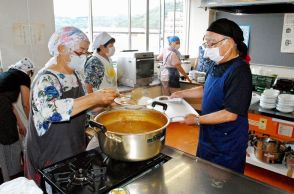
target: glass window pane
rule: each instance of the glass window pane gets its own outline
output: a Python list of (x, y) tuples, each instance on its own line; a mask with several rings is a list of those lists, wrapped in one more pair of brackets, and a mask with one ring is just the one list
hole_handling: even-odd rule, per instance
[(115, 38), (116, 42), (115, 43), (115, 47), (117, 52), (128, 49), (128, 0), (92, 0), (93, 27), (93, 35), (94, 37), (101, 32), (105, 31)]
[(175, 11), (175, 1), (173, 0), (165, 0), (165, 7), (164, 26), (164, 35), (165, 41), (164, 39), (165, 45), (168, 45), (167, 38), (169, 36), (173, 36), (174, 34), (174, 30), (175, 30), (174, 26), (175, 14), (174, 9)]
[(56, 30), (62, 27), (67, 26), (74, 26), (80, 29), (86, 33), (88, 36), (88, 22), (89, 8), (88, 1), (82, 0), (53, 0), (54, 6), (55, 24), (55, 28)]
[(183, 54), (185, 46), (184, 47), (185, 39), (185, 23), (184, 18), (185, 20), (184, 7), (184, 0), (176, 0), (175, 18), (175, 35), (179, 36), (179, 37), (181, 41), (181, 46), (179, 50), (182, 54)]
[(146, 0), (132, 0), (131, 3), (131, 40), (132, 44), (131, 45), (131, 49), (137, 49), (135, 50), (145, 51), (146, 49), (146, 32), (145, 34), (146, 28), (146, 2), (147, 4)]
[(149, 51), (153, 51), (153, 52), (158, 54), (160, 51), (160, 35), (161, 29), (160, 31), (161, 26), (159, 25), (161, 25), (160, 6), (161, 1), (159, 0), (149, 0)]

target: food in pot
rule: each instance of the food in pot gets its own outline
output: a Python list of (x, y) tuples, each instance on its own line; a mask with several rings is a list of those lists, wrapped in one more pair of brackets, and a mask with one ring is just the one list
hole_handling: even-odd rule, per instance
[(127, 121), (121, 121), (115, 122), (105, 125), (108, 131), (113, 132), (129, 134), (147, 133), (157, 129), (161, 127), (159, 124), (146, 121), (143, 121), (129, 120)]

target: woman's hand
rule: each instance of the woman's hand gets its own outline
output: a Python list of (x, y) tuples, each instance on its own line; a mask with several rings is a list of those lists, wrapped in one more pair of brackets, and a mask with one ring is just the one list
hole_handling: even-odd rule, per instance
[(117, 96), (117, 91), (113, 89), (109, 89), (105, 90), (102, 90), (95, 92), (94, 91), (96, 104), (98, 107), (98, 105), (105, 106), (110, 105), (112, 102), (113, 104), (114, 98), (118, 97)]
[(182, 92), (181, 91), (177, 91), (177, 92), (172, 93), (170, 97), (171, 98), (182, 98)]
[[(189, 114), (185, 116), (185, 119), (180, 123), (183, 123), (187, 125), (195, 125), (196, 123), (196, 115), (194, 114)], [(199, 116), (198, 114), (197, 116)]]

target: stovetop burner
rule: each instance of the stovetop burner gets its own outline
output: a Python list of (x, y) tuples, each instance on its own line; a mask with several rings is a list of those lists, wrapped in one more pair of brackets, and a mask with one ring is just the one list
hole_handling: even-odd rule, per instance
[(62, 194), (97, 194), (106, 193), (115, 188), (129, 181), (142, 173), (167, 161), (172, 158), (164, 154), (160, 154), (149, 160), (138, 162), (125, 162), (114, 160), (109, 158), (98, 149), (88, 151), (64, 160), (50, 166), (40, 171), (46, 182), (50, 184), (55, 192), (58, 192)]

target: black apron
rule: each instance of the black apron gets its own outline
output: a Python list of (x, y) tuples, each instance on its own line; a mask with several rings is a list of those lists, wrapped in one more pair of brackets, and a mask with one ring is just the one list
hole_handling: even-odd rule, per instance
[[(84, 132), (86, 119), (86, 115), (84, 111), (73, 117), (68, 121), (57, 123), (52, 123), (48, 130), (44, 135), (40, 136), (38, 135), (34, 124), (33, 117), (33, 112), (31, 107), (31, 111), (29, 119), (29, 129), (26, 138), (25, 163), (25, 175), (27, 178), (35, 180), (36, 183), (40, 185), (41, 180), (41, 176), (37, 170), (40, 169), (69, 157), (76, 155), (85, 150), (86, 144), (86, 137)], [(61, 94), (61, 99), (70, 98), (76, 98), (84, 96), (84, 91), (81, 83), (79, 79), (75, 74), (78, 81), (79, 87), (77, 88), (73, 88), (68, 91), (64, 91), (62, 85), (61, 86), (62, 96)], [(57, 76), (49, 71), (46, 71), (40, 75), (49, 74), (55, 76), (61, 84)], [(32, 101), (32, 91), (31, 93), (31, 103)], [(33, 83), (32, 88), (34, 87), (35, 83)]]
[(168, 86), (172, 88), (180, 88), (180, 75), (177, 69), (175, 68), (166, 68), (168, 69), (168, 73), (169, 77)]
[[(7, 96), (3, 95), (0, 94), (0, 144), (7, 145), (9, 145), (14, 143), (19, 140), (19, 138), (17, 126), (17, 120), (15, 115), (13, 111), (13, 105), (12, 103), (16, 101), (11, 101)], [(18, 93), (14, 95), (17, 96), (19, 95), (19, 90)]]

